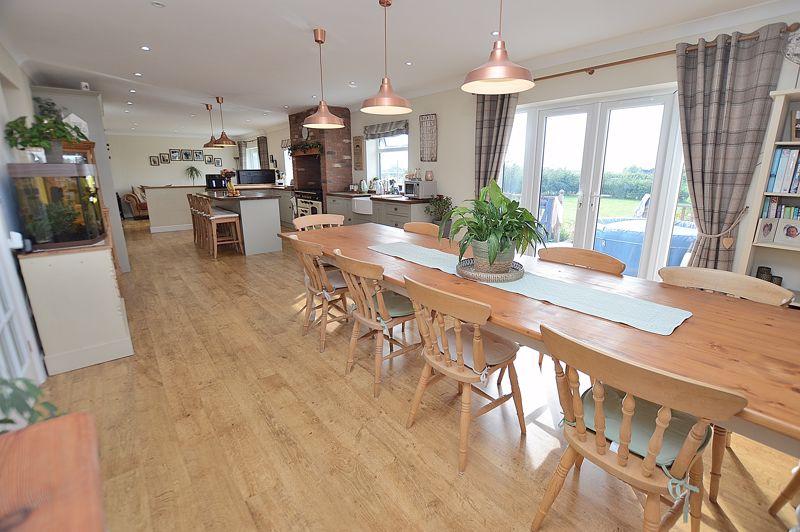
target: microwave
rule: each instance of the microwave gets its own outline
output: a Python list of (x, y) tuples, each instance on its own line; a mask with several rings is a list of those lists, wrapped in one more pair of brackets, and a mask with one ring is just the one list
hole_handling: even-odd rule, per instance
[(436, 185), (435, 181), (406, 181), (404, 185), (404, 196), (411, 198), (430, 198), (436, 196)]

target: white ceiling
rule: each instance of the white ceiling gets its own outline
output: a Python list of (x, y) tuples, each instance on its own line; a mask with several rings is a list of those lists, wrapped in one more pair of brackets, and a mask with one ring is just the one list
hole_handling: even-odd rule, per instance
[[(84, 80), (103, 95), (107, 131), (114, 133), (208, 136), (208, 117), (203, 105), (217, 95), (225, 96), (225, 126), (229, 135), (241, 135), (286, 121), (285, 104), (291, 111), (314, 106), (319, 95), (317, 50), (310, 30), (320, 24), (329, 32), (325, 49), (326, 100), (333, 105), (352, 105), (377, 91), (382, 71), (382, 12), (375, 0), (164, 0), (165, 8), (154, 8), (148, 0), (0, 0), (0, 41), (37, 84), (76, 88)], [(663, 36), (663, 28), (681, 25), (755, 6), (772, 6), (772, 12), (793, 4), (786, 0), (572, 0), (568, 2), (505, 0), (504, 35), (514, 60), (522, 62), (577, 48), (592, 50), (591, 44), (632, 35), (642, 44), (642, 35)], [(397, 91), (409, 97), (456, 85), (465, 72), (486, 60), (497, 24), (497, 2), (485, 0), (396, 0), (389, 12), (390, 44), (390, 75)], [(145, 44), (153, 48), (149, 53), (139, 50)], [(215, 130), (219, 129), (219, 115), (215, 112)]]

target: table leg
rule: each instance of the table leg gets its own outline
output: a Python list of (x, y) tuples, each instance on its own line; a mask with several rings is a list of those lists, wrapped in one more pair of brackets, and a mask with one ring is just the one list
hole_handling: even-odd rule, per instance
[(713, 430), (712, 449), (712, 455), (711, 472), (709, 490), (709, 500), (716, 503), (718, 494), (725, 448), (726, 448), (727, 432), (725, 428), (715, 425)]

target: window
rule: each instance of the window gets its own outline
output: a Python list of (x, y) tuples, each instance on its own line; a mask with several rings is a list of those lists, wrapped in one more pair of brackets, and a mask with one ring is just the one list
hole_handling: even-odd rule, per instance
[(284, 148), (283, 151), (284, 168), (285, 176), (285, 185), (291, 185), (293, 178), (293, 164), (292, 157), (289, 153), (288, 148)]
[(399, 186), (404, 180), (405, 173), (408, 173), (408, 134), (402, 134), (389, 137), (385, 137), (369, 141), (373, 145), (376, 152), (375, 162), (377, 166), (375, 176), (382, 180), (389, 180), (394, 179)]
[(515, 115), (513, 126), (501, 173), (498, 181), (505, 195), (514, 200), (521, 200), (523, 180), (523, 171), (525, 155), (526, 141), (526, 136), (528, 113), (522, 112)]
[(625, 275), (655, 278), (657, 270), (665, 264), (681, 264), (696, 237), (685, 181), (681, 179), (680, 140), (674, 91), (642, 91), (641, 95), (612, 97), (561, 104), (521, 107), (516, 114), (500, 180), (504, 193), (514, 199), (519, 198), (547, 228), (549, 245), (566, 245), (598, 250), (616, 257), (626, 264)]
[(260, 169), (260, 163), (258, 147), (256, 146), (250, 147), (248, 146), (245, 151), (245, 156), (244, 169), (255, 170)]

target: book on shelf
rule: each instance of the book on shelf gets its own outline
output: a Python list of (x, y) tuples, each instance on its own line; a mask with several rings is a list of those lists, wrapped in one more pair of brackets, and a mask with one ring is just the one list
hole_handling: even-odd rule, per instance
[(773, 158), (773, 163), (771, 169), (767, 186), (767, 192), (784, 193), (797, 193), (800, 186), (800, 148), (792, 147), (780, 147), (775, 150)]
[(771, 218), (795, 220), (800, 220), (800, 205), (788, 204), (783, 201), (782, 202), (780, 197), (770, 196), (765, 199), (760, 218)]

